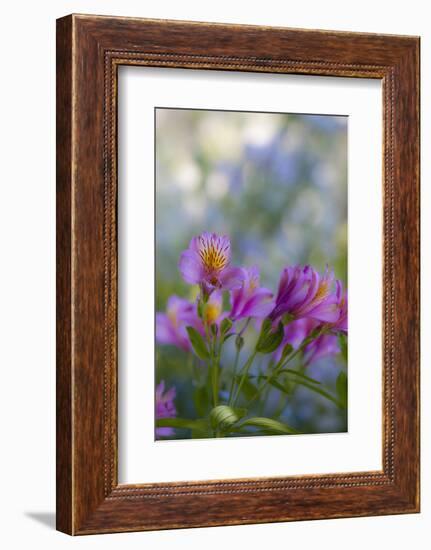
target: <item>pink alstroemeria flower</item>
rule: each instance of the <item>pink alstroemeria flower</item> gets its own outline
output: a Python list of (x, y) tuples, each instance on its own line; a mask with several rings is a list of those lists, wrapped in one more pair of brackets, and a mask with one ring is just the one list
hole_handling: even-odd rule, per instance
[(282, 342), (278, 349), (274, 353), (273, 357), (276, 362), (280, 359), (283, 350), (286, 344), (290, 344), (294, 350), (298, 349), (302, 343), (318, 325), (317, 321), (307, 318), (303, 318), (289, 322), (284, 328), (284, 337)]
[(282, 272), (279, 284), (275, 307), (270, 316), (273, 320), (280, 319), (283, 315), (288, 314), (297, 319), (303, 318), (307, 317), (325, 323), (333, 323), (337, 321), (339, 317), (339, 308), (336, 295), (333, 291), (334, 277), (333, 272), (326, 269), (322, 276), (314, 269), (308, 265), (304, 267), (300, 266), (287, 266)]
[[(281, 345), (274, 354), (274, 360), (278, 361), (281, 357), (282, 352), (286, 344), (290, 344), (294, 350), (297, 350), (305, 339), (312, 333), (312, 331), (319, 327), (320, 323), (310, 318), (302, 318), (291, 322), (284, 327), (285, 334)], [(304, 367), (315, 361), (329, 355), (334, 355), (340, 352), (337, 336), (330, 334), (322, 334), (305, 347), (303, 357)]]
[(298, 349), (302, 343), (311, 333), (318, 325), (318, 323), (312, 319), (306, 318), (302, 318), (295, 321), (290, 322), (285, 326), (284, 333), (284, 337), (283, 344), (289, 343), (294, 349)]
[(186, 328), (187, 326), (191, 326), (203, 334), (204, 333), (202, 323), (198, 316), (196, 304), (191, 303), (188, 301), (175, 295), (173, 295), (168, 299), (166, 313), (156, 312), (156, 339), (158, 343), (174, 345), (186, 351), (190, 351), (191, 347)]
[[(163, 379), (156, 388), (155, 397), (156, 419), (167, 418), (172, 418), (176, 416), (176, 409), (174, 403), (174, 399), (176, 395), (176, 390), (174, 386), (165, 392), (165, 384)], [(171, 436), (175, 433), (172, 427), (159, 427), (155, 429), (156, 437)]]
[(179, 268), (183, 278), (187, 283), (200, 285), (203, 295), (208, 297), (215, 289), (226, 290), (232, 290), (241, 286), (242, 278), (243, 274), (241, 269), (230, 266), (231, 258), (231, 247), (229, 238), (226, 236), (220, 236), (214, 233), (205, 232), (200, 235), (192, 238), (188, 249), (182, 252), (179, 262)]
[(208, 299), (205, 305), (204, 312), (204, 319), (200, 319), (197, 312), (197, 305), (175, 295), (172, 295), (168, 300), (166, 313), (156, 312), (156, 341), (160, 344), (173, 345), (187, 351), (192, 351), (192, 348), (187, 331), (187, 327), (191, 326), (195, 329), (204, 337), (205, 331), (203, 320), (210, 325), (214, 324), (219, 325), (222, 320), (227, 314), (222, 312), (223, 298), (221, 291), (214, 291)]
[(231, 311), (229, 316), (232, 320), (236, 320), (249, 317), (260, 318), (267, 317), (272, 310), (274, 306), (272, 299), (273, 295), (269, 289), (260, 286), (260, 280), (258, 267), (254, 266), (249, 268), (242, 268), (243, 278), (242, 284), (240, 288), (231, 291)]
[(348, 303), (347, 290), (343, 290), (343, 286), (341, 281), (337, 279), (336, 284), (336, 296), (339, 309), (339, 316), (335, 323), (331, 325), (333, 330), (338, 332), (342, 332), (347, 334), (348, 330)]
[(305, 347), (304, 352), (303, 361), (304, 359), (304, 367), (322, 358), (340, 353), (340, 348), (338, 344), (338, 339), (336, 335), (324, 334), (318, 337)]

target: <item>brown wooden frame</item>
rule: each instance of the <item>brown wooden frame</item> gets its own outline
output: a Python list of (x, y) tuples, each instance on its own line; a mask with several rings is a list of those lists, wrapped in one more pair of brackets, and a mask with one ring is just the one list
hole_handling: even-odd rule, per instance
[[(78, 534), (251, 523), (419, 512), (419, 38), (414, 37), (123, 18), (73, 15), (57, 20), (57, 529), (70, 534)], [(116, 134), (117, 66), (128, 65), (352, 77), (381, 79), (383, 84), (384, 139), (383, 180), (384, 205), (383, 328), (383, 471), (337, 474), (136, 485), (119, 485), (117, 479), (117, 300), (116, 199), (117, 195)]]

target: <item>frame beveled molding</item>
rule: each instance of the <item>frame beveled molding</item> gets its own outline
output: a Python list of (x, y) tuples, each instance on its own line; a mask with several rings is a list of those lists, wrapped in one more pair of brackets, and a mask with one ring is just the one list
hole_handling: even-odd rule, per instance
[[(123, 531), (415, 512), (419, 511), (419, 81), (419, 38), (246, 26), (73, 15), (57, 20), (57, 242), (58, 264), (57, 287), (57, 529), (72, 534)], [(117, 78), (119, 65), (129, 65), (315, 75), (381, 79), (383, 84), (384, 142), (383, 183), (384, 202), (383, 329), (383, 471), (270, 478), (120, 485), (117, 476), (117, 257), (116, 211), (117, 187)]]

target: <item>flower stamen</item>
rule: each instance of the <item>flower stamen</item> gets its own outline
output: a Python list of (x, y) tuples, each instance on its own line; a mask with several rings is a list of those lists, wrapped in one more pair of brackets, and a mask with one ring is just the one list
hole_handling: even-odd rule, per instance
[(212, 239), (208, 241), (200, 236), (199, 242), (200, 246), (198, 252), (204, 266), (207, 272), (219, 271), (225, 268), (229, 261), (229, 256), (228, 254), (229, 248), (228, 244), (223, 247)]

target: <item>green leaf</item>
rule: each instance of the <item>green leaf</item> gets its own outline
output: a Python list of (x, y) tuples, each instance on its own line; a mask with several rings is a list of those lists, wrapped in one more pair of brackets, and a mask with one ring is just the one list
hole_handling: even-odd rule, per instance
[[(250, 375), (250, 378), (256, 378), (259, 380), (265, 380), (271, 385), (275, 388), (283, 392), (288, 394), (291, 393), (290, 388), (282, 384), (274, 378), (272, 376), (260, 375)], [(257, 388), (256, 391), (257, 393)]]
[(200, 319), (203, 319), (203, 303), (200, 298), (198, 301), (197, 310), (198, 315)]
[(284, 335), (284, 331), (283, 324), (279, 321), (276, 331), (272, 330), (270, 322), (268, 327), (267, 319), (263, 322), (262, 329), (258, 341), (256, 345), (256, 351), (265, 354), (271, 353), (275, 351), (280, 345), (283, 339)]
[(303, 342), (310, 342), (322, 334), (322, 329), (320, 328), (315, 328), (310, 334)]
[(268, 382), (274, 387), (280, 391), (288, 395), (291, 393), (291, 389), (287, 386), (283, 385), (276, 380), (274, 379), (269, 378)]
[(193, 420), (175, 417), (173, 418), (162, 418), (156, 419), (156, 427), (164, 427), (181, 428), (202, 431), (206, 431), (208, 428), (208, 423), (206, 419), (201, 419)]
[(280, 361), (283, 363), (286, 358), (291, 354), (294, 348), (293, 347), (291, 344), (287, 343), (284, 347), (282, 351), (282, 353)]
[(220, 405), (211, 410), (210, 416), (211, 424), (214, 429), (219, 429), (223, 431), (228, 430), (231, 426), (237, 422), (246, 415), (247, 411), (244, 409), (233, 408), (226, 405)]
[(347, 363), (348, 353), (347, 337), (345, 334), (341, 333), (338, 335), (338, 339), (343, 358)]
[(284, 423), (270, 418), (264, 417), (255, 417), (244, 420), (235, 428), (242, 428), (248, 426), (257, 427), (262, 429), (267, 432), (271, 432), (277, 434), (300, 434), (297, 430), (290, 426)]
[(240, 351), (242, 348), (244, 344), (244, 338), (239, 334), (238, 334), (235, 340), (235, 345), (237, 350)]
[[(306, 375), (301, 375), (295, 371), (292, 371), (299, 376), (295, 378), (288, 378), (290, 381), (303, 386), (316, 393), (324, 397), (329, 400), (335, 404), (340, 408), (346, 408), (345, 403), (335, 397), (321, 387), (318, 382), (313, 379), (313, 383), (308, 381)], [(274, 379), (271, 379), (271, 377), (263, 376), (260, 378), (268, 379), (269, 383), (281, 391), (282, 391), (288, 395), (290, 392), (290, 388), (284, 386)], [(290, 369), (283, 369), (287, 374)]]
[[(244, 379), (244, 381), (241, 388), (241, 391), (246, 399), (249, 400), (255, 397), (258, 392), (256, 385), (252, 383), (250, 379), (253, 376), (249, 375), (248, 376), (248, 377)], [(241, 379), (241, 376), (237, 376), (236, 379), (237, 383), (239, 383)]]
[(272, 323), (271, 319), (267, 317), (268, 318), (265, 318), (262, 324), (261, 333), (266, 333), (270, 331), (272, 327)]
[(286, 326), (287, 325), (295, 319), (294, 315), (287, 313), (283, 315), (281, 321), (282, 319), (282, 323)]
[(332, 402), (340, 408), (345, 408), (345, 405), (339, 400), (328, 392), (324, 390), (320, 387), (305, 380), (299, 379), (294, 380), (297, 384), (301, 385), (318, 394), (324, 397)]
[(188, 325), (187, 329), (188, 335), (194, 351), (199, 358), (203, 360), (209, 360), (210, 356), (205, 342), (201, 334), (192, 327)]
[(299, 377), (309, 382), (314, 384), (321, 385), (321, 382), (317, 380), (307, 376), (300, 372), (295, 370), (286, 368), (278, 372), (283, 373), (288, 373), (295, 376)]
[(345, 372), (341, 371), (338, 376), (336, 382), (336, 388), (338, 396), (340, 401), (343, 405), (343, 408), (347, 408), (347, 376)]
[(194, 429), (192, 430), (191, 431), (191, 438), (194, 439), (200, 439), (211, 438), (213, 437), (212, 432), (211, 430), (211, 432), (207, 430), (203, 431), (195, 429)]
[(229, 318), (224, 318), (226, 319), (223, 319), (220, 325), (221, 334), (223, 335), (227, 334), (232, 327), (233, 323), (232, 322)]

